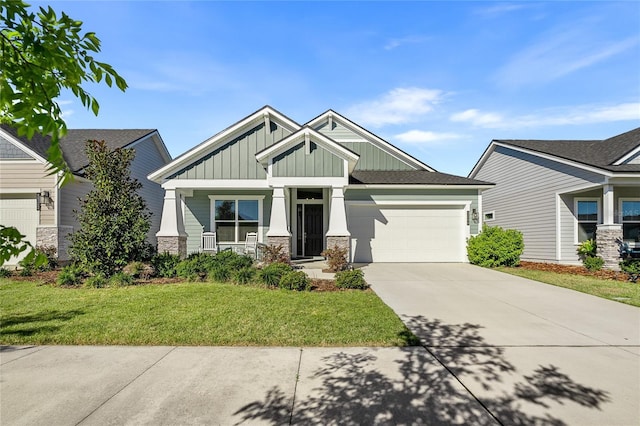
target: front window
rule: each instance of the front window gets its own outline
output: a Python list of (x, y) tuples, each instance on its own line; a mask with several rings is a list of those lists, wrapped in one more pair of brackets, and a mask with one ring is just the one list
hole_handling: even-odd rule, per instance
[(577, 231), (577, 240), (579, 243), (590, 239), (594, 239), (599, 218), (599, 202), (596, 198), (592, 200), (577, 200), (576, 203)]
[(214, 208), (214, 227), (219, 242), (235, 243), (244, 242), (246, 238), (246, 233), (251, 232), (258, 232), (260, 217), (260, 203), (258, 199), (237, 199), (216, 199), (213, 204)]
[(621, 216), (623, 228), (623, 240), (632, 241), (640, 241), (640, 198), (635, 200), (621, 200)]

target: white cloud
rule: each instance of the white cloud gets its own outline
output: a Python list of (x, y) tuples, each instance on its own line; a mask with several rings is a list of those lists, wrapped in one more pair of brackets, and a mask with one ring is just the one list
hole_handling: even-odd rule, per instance
[(425, 131), (419, 130), (411, 130), (394, 136), (394, 139), (405, 143), (427, 145), (437, 145), (446, 140), (449, 140), (461, 138), (462, 136), (454, 133)]
[(383, 95), (377, 99), (357, 104), (347, 109), (347, 116), (351, 117), (354, 121), (366, 126), (379, 127), (390, 124), (401, 124), (411, 122), (416, 120), (432, 111), (435, 105), (439, 103), (444, 97), (444, 92), (439, 90), (410, 87), (408, 88), (396, 88)]
[(388, 41), (384, 48), (386, 50), (391, 50), (404, 45), (411, 44), (415, 44), (422, 43), (430, 39), (429, 37), (423, 36), (417, 36), (410, 36), (399, 38), (395, 38)]
[(550, 31), (536, 42), (517, 53), (499, 70), (495, 78), (498, 83), (510, 87), (515, 87), (545, 83), (552, 81), (611, 58), (632, 48), (640, 43), (640, 38), (636, 35), (624, 39), (614, 40), (601, 39), (592, 33), (593, 23), (582, 25), (577, 25), (568, 30), (558, 29)]
[(568, 125), (581, 125), (610, 122), (640, 120), (640, 102), (631, 102), (612, 105), (584, 105), (549, 109), (533, 114), (507, 117), (495, 112), (481, 112), (476, 109), (471, 109), (450, 115), (450, 120), (456, 122), (467, 122), (474, 126), (484, 128), (499, 128), (506, 129), (528, 127), (557, 126)]
[(522, 4), (505, 3), (497, 5), (479, 9), (475, 10), (475, 14), (480, 15), (486, 17), (494, 17), (502, 15), (508, 13), (526, 8), (527, 6)]
[(480, 111), (476, 109), (469, 109), (464, 111), (457, 113), (451, 115), (450, 120), (456, 122), (469, 122), (475, 126), (484, 127), (492, 127), (499, 126), (503, 121), (503, 117), (499, 114), (490, 112), (488, 113)]

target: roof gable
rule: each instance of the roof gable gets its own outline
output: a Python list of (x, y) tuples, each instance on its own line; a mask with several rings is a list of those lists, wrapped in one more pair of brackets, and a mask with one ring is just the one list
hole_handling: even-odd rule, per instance
[[(288, 134), (300, 129), (300, 125), (283, 114), (269, 106), (265, 106), (225, 129), (188, 151), (181, 155), (171, 162), (148, 176), (150, 180), (160, 183), (165, 179), (178, 177), (187, 178), (204, 178), (204, 171), (207, 161), (215, 162), (216, 153), (222, 153), (226, 148), (230, 148), (228, 152), (231, 156), (231, 145), (238, 144), (243, 137), (261, 127), (269, 130), (269, 135), (276, 128), (284, 129), (284, 133)], [(270, 140), (265, 140), (264, 144), (270, 146), (283, 136), (281, 133), (279, 137), (270, 136)], [(237, 153), (247, 159), (252, 158), (258, 148), (252, 152)], [(210, 178), (231, 178), (231, 174), (227, 175), (222, 169), (219, 177)], [(265, 177), (256, 175), (255, 178), (261, 178)], [(260, 142), (255, 144), (260, 147)], [(237, 145), (238, 150), (241, 145)]]
[[(331, 109), (308, 122), (306, 125), (313, 128), (330, 137), (339, 143), (362, 155), (361, 156), (361, 162), (356, 168), (360, 170), (369, 168), (380, 163), (369, 157), (369, 152), (373, 153), (378, 150), (384, 153), (383, 156), (389, 158), (382, 168), (388, 170), (420, 170), (435, 171), (434, 169), (418, 160), (381, 138)], [(366, 142), (377, 148), (377, 150), (368, 150), (364, 147), (358, 145)]]
[(30, 149), (22, 143), (10, 133), (0, 130), (0, 160), (16, 161), (17, 160), (25, 160), (38, 161), (42, 163), (46, 163), (46, 160), (36, 152)]

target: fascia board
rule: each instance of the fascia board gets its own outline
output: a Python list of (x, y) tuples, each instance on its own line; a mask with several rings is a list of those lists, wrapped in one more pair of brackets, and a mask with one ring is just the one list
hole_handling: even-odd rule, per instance
[(11, 143), (17, 146), (18, 148), (34, 158), (36, 160), (43, 164), (48, 163), (47, 159), (44, 158), (31, 149), (20, 140), (16, 138), (12, 135), (0, 128), (0, 134)]
[(307, 135), (322, 147), (328, 151), (344, 160), (355, 163), (359, 159), (358, 155), (347, 149), (336, 142), (311, 128), (305, 127), (305, 128), (283, 139), (277, 143), (256, 154), (256, 160), (266, 167), (268, 159), (278, 155), (295, 145), (304, 140)]
[(468, 175), (468, 178), (474, 179), (479, 171), (495, 148), (495, 140), (493, 140), (487, 147)]
[(165, 144), (157, 129), (137, 140), (126, 146), (128, 148), (135, 148), (135, 146), (151, 138), (158, 151), (165, 161), (167, 163), (171, 162), (172, 159), (170, 154), (167, 149)]
[(468, 185), (464, 184), (460, 185), (426, 184), (351, 184), (345, 189), (454, 189), (452, 190), (461, 189), (477, 189), (484, 190), (493, 188), (496, 185)]
[(226, 142), (230, 137), (245, 130), (253, 126), (264, 119), (266, 114), (270, 120), (274, 119), (291, 131), (299, 130), (301, 126), (270, 107), (264, 107), (233, 125), (211, 137), (195, 147), (181, 155), (171, 162), (147, 176), (147, 179), (160, 183), (164, 176), (182, 168), (200, 156), (214, 149), (221, 144)]
[(629, 152), (619, 159), (615, 161), (612, 165), (617, 166), (617, 165), (621, 165), (623, 164), (631, 158), (640, 153), (640, 145), (634, 149)]
[(165, 190), (170, 189), (200, 189), (204, 190), (223, 189), (265, 189), (269, 188), (269, 182), (265, 179), (184, 179), (172, 179), (165, 182), (161, 185)]
[(618, 174), (599, 168), (587, 165), (577, 162), (565, 159), (549, 154), (542, 153), (524, 148), (518, 147), (504, 143), (493, 141), (492, 145), (499, 146), (545, 159), (574, 167), (608, 177), (618, 176)]
[(352, 131), (359, 135), (381, 149), (397, 158), (401, 161), (412, 167), (416, 167), (430, 171), (436, 171), (436, 170), (424, 163), (418, 160), (381, 138), (360, 126), (338, 113), (332, 110), (330, 110), (319, 116), (304, 125), (312, 127), (326, 121), (330, 116)]

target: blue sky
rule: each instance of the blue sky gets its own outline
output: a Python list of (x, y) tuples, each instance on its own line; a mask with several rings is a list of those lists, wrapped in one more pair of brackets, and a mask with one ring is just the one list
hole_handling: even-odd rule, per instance
[(60, 98), (70, 128), (157, 128), (174, 157), (267, 104), (302, 124), (331, 108), (442, 172), (466, 176), (492, 139), (604, 139), (640, 126), (640, 2), (208, 2), (148, 2), (144, 1), (80, 2), (53, 1), (52, 7), (84, 22), (84, 29), (96, 32), (103, 44), (99, 60), (112, 64), (131, 86), (125, 93), (99, 86), (88, 88), (101, 104), (98, 118), (89, 113), (70, 95)]

